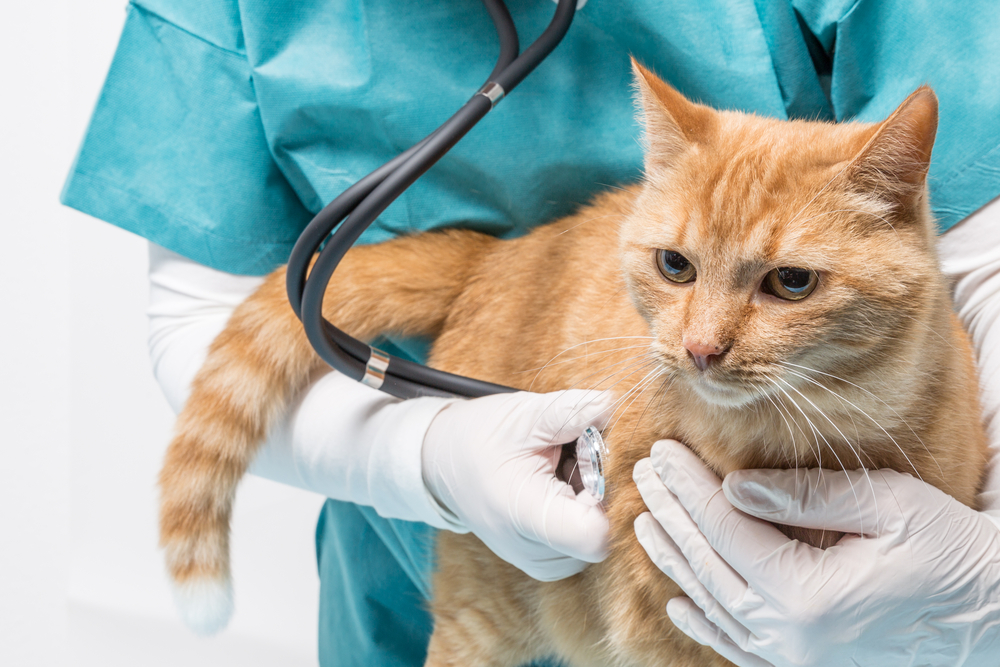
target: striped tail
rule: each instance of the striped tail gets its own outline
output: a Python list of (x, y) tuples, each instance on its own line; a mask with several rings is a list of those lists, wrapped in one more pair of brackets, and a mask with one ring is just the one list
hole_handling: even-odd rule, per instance
[[(179, 610), (186, 624), (200, 634), (213, 634), (226, 626), (234, 610), (229, 555), (229, 526), (237, 485), (273, 426), (293, 400), (324, 366), (312, 349), (285, 296), (283, 268), (270, 275), (258, 291), (237, 308), (223, 332), (217, 337), (192, 385), (191, 394), (178, 419), (174, 438), (169, 446), (159, 480), (161, 492), (160, 537)], [(440, 331), (451, 303), (461, 291), (472, 266), (494, 240), (468, 231), (419, 235), (350, 250), (331, 283), (324, 308), (326, 317), (353, 335), (367, 341), (380, 333), (434, 336)]]

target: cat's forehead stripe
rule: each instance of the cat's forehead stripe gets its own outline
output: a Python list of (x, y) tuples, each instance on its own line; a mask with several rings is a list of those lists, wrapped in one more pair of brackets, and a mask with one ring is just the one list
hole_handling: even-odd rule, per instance
[[(836, 177), (854, 154), (850, 140), (856, 129), (818, 123), (782, 124), (783, 133), (775, 133), (770, 126), (780, 121), (740, 116), (712, 144), (687, 154), (667, 182), (655, 183), (650, 213), (666, 211), (662, 225), (646, 231), (648, 246), (670, 248), (689, 255), (697, 264), (710, 257), (717, 266), (726, 265), (730, 276), (739, 275), (741, 279), (764, 266), (813, 266), (817, 269), (833, 268), (833, 257), (844, 240), (842, 231), (865, 205), (852, 199)], [(844, 213), (845, 208), (856, 210), (853, 214)]]
[[(816, 197), (821, 193), (831, 194), (836, 188), (830, 184), (831, 166), (840, 161), (843, 156), (825, 154), (810, 137), (800, 137), (794, 141), (769, 136), (752, 124), (730, 135), (731, 140), (716, 148), (720, 152), (705, 165), (701, 195), (698, 216), (698, 234), (703, 239), (711, 239), (716, 252), (732, 253), (738, 245), (737, 254), (749, 262), (774, 261), (781, 255), (794, 256), (810, 241), (801, 234), (806, 218), (825, 215), (824, 208), (830, 208), (824, 197)], [(822, 236), (826, 226), (808, 225), (809, 229)]]

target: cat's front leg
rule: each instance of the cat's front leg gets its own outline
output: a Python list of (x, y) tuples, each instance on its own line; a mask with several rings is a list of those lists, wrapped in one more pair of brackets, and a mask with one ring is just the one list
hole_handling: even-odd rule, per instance
[(551, 652), (539, 628), (537, 608), (537, 590), (542, 584), (496, 556), (475, 535), (441, 532), (438, 537), (437, 558), (432, 605), (434, 628), (429, 647), (426, 667), (520, 667)]
[(446, 622), (442, 627), (436, 626), (430, 642), (425, 667), (521, 667), (530, 663), (533, 657), (526, 657), (526, 652), (521, 650), (516, 646), (507, 645), (483, 634), (481, 628), (477, 632), (464, 623), (454, 624)]

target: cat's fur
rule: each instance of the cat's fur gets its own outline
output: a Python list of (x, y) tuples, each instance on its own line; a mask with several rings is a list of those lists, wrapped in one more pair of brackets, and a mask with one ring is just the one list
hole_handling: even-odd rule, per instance
[[(973, 506), (986, 460), (971, 347), (951, 308), (948, 287), (937, 266), (925, 178), (937, 123), (937, 98), (926, 86), (914, 93), (882, 124), (789, 122), (697, 106), (636, 64), (637, 96), (647, 129), (648, 148), (643, 183), (600, 196), (588, 207), (515, 240), (501, 241), (468, 231), (430, 233), (351, 250), (333, 278), (325, 316), (362, 340), (384, 332), (435, 337), (430, 363), (437, 368), (538, 392), (578, 386), (605, 388), (624, 398), (609, 428), (608, 513), (612, 529), (609, 558), (562, 582), (538, 583), (496, 557), (475, 536), (440, 533), (429, 665), (511, 666), (552, 654), (574, 667), (619, 665), (682, 666), (725, 664), (725, 660), (682, 635), (669, 622), (663, 606), (681, 591), (654, 567), (634, 537), (632, 523), (645, 508), (632, 480), (632, 468), (656, 440), (668, 437), (685, 442), (719, 473), (754, 467), (892, 468), (913, 473)], [(180, 590), (225, 604), (228, 593), (228, 524), (236, 485), (276, 417), (321, 368), (285, 298), (283, 269), (235, 312), (196, 379), (162, 471), (161, 535), (171, 575)], [(765, 273), (782, 265), (818, 270), (819, 288), (802, 301), (782, 301), (759, 290)], [(655, 250), (677, 250), (697, 266), (697, 279), (689, 284), (671, 284), (656, 270)], [(726, 351), (705, 371), (698, 370), (683, 346), (685, 338)], [(801, 531), (795, 534), (818, 544), (820, 536)], [(206, 622), (226, 621), (216, 609)]]

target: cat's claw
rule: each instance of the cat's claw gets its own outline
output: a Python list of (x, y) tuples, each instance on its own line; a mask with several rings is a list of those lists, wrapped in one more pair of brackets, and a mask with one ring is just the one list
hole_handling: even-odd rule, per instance
[(175, 582), (172, 587), (174, 601), (182, 619), (187, 626), (196, 633), (203, 636), (213, 635), (227, 626), (234, 610), (234, 600), (231, 579), (207, 579), (203, 578), (179, 584)]

